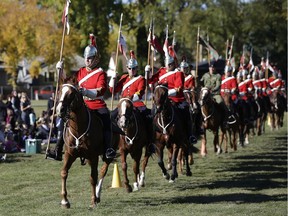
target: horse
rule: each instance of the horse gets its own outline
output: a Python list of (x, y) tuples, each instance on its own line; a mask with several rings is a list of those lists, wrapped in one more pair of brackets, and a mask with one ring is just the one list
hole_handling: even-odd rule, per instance
[(265, 130), (265, 123), (267, 118), (267, 114), (265, 106), (265, 102), (264, 98), (260, 96), (259, 91), (261, 90), (257, 89), (256, 89), (254, 93), (254, 98), (257, 109), (256, 113), (257, 113), (256, 125), (257, 135), (260, 136)]
[[(149, 136), (152, 136), (152, 134), (148, 134), (145, 123), (143, 125), (144, 120), (138, 110), (136, 110), (131, 99), (127, 98), (121, 98), (117, 106), (118, 110), (117, 119), (117, 125), (121, 128), (125, 135), (120, 135), (120, 138), (118, 144), (121, 160), (124, 177), (124, 182), (127, 192), (132, 192), (132, 188), (129, 182), (127, 171), (127, 156), (129, 153), (134, 161), (133, 169), (134, 175), (133, 191), (138, 191), (140, 188), (146, 186), (144, 181), (145, 177), (145, 170), (148, 163), (149, 157), (153, 154), (149, 150)], [(142, 163), (142, 169), (141, 176), (139, 170), (140, 162), (142, 155), (142, 149), (145, 148), (145, 152), (144, 159)], [(152, 121), (151, 126), (152, 128)]]
[(113, 159), (108, 159), (103, 156), (103, 160), (104, 162), (100, 172), (99, 181), (98, 180), (98, 170), (99, 156), (104, 155), (104, 147), (102, 123), (101, 119), (88, 109), (84, 102), (83, 98), (77, 87), (76, 77), (69, 77), (61, 87), (59, 95), (59, 101), (55, 112), (65, 121), (64, 128), (63, 137), (65, 145), (65, 149), (63, 166), (61, 170), (62, 185), (61, 194), (62, 194), (61, 207), (70, 208), (70, 203), (67, 197), (67, 186), (66, 186), (69, 170), (76, 159), (80, 157), (82, 163), (80, 164), (84, 165), (84, 160), (86, 160), (90, 166), (91, 170), (90, 178), (90, 182), (92, 189), (91, 203), (90, 208), (94, 208), (100, 201), (100, 197), (103, 181), (108, 169), (109, 164), (111, 163)]
[[(231, 149), (232, 148), (235, 152), (237, 149), (237, 136), (239, 133), (239, 116), (237, 112), (235, 111), (231, 93), (229, 92), (225, 92), (222, 96), (224, 103), (228, 109), (230, 117), (229, 115), (227, 123), (228, 127), (227, 129), (228, 133), (228, 137)], [(225, 148), (224, 146), (225, 151), (223, 152), (228, 153), (228, 150), (227, 139), (225, 139)], [(225, 136), (222, 136), (222, 140), (220, 141), (220, 145), (222, 145)]]
[(279, 129), (279, 128), (283, 126), (283, 122), (285, 109), (286, 103), (287, 103), (285, 98), (276, 90), (274, 90), (269, 96), (270, 101), (271, 105), (270, 120), (271, 118), (271, 130)]
[[(168, 96), (168, 88), (164, 85), (159, 85), (155, 87), (153, 98), (156, 113), (155, 113), (153, 122), (154, 124), (154, 132), (153, 139), (156, 149), (156, 153), (158, 157), (158, 165), (162, 171), (163, 177), (173, 183), (178, 176), (177, 169), (177, 158), (180, 148), (182, 148), (184, 152), (186, 164), (186, 176), (193, 176), (188, 162), (188, 139), (180, 119), (176, 113), (175, 109), (172, 105)], [(167, 170), (164, 165), (163, 159), (164, 155), (164, 148), (166, 147), (168, 151), (168, 157), (171, 158), (172, 169), (171, 177)]]
[[(208, 129), (212, 131), (214, 136), (213, 141), (214, 148), (214, 152), (218, 154), (222, 153), (222, 150), (220, 145), (219, 144), (219, 129), (220, 127), (222, 133), (221, 136), (225, 136), (226, 132), (226, 130), (223, 124), (223, 123), (225, 119), (225, 111), (220, 104), (217, 103), (213, 98), (211, 94), (209, 89), (207, 87), (203, 87), (200, 92), (199, 101), (200, 106), (203, 119), (204, 133), (202, 136), (201, 145), (201, 154), (204, 158), (207, 154), (207, 149), (206, 145), (207, 141), (206, 134), (206, 130)], [(221, 140), (223, 139), (222, 137)]]

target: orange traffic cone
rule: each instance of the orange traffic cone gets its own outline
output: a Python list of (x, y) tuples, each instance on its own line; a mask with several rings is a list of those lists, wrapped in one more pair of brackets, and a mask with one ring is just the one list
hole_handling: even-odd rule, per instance
[(117, 163), (114, 164), (114, 168), (113, 175), (112, 184), (111, 188), (118, 188), (122, 187), (120, 177)]

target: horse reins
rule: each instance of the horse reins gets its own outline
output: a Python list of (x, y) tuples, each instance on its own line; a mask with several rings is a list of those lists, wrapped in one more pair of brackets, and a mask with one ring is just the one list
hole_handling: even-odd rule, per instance
[[(77, 146), (73, 147), (75, 146), (69, 146), (65, 140), (65, 135), (67, 127), (68, 121), (65, 122), (64, 126), (63, 139), (67, 147), (68, 146), (70, 148), (75, 148), (77, 149), (79, 145), (80, 141), (79, 140), (88, 133), (91, 123), (91, 115), (89, 111), (86, 106), (86, 110), (88, 114), (88, 123), (86, 131), (77, 138), (72, 132), (70, 129), (70, 127), (68, 127), (68, 131), (71, 136), (75, 139), (75, 145)], [(63, 84), (63, 86), (66, 86), (71, 87), (77, 91), (78, 91), (76, 87), (70, 84)]]
[[(138, 133), (138, 125), (136, 117), (134, 113), (135, 112), (132, 112), (135, 122), (136, 127), (136, 131), (134, 137), (133, 135), (132, 139), (127, 136), (126, 133), (125, 131), (125, 142), (130, 145), (132, 145), (134, 140), (136, 137)], [(127, 100), (131, 102), (133, 105), (133, 101), (128, 98), (121, 98), (119, 102), (124, 101), (122, 100)], [(124, 115), (125, 117), (125, 114)]]

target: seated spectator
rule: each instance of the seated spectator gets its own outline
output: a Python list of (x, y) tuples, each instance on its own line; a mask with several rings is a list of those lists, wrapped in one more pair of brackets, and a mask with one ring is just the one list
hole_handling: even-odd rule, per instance
[(8, 132), (4, 143), (2, 143), (1, 148), (4, 153), (15, 153), (20, 151), (20, 149), (18, 145), (17, 146), (17, 142), (15, 142), (13, 134), (14, 133)]

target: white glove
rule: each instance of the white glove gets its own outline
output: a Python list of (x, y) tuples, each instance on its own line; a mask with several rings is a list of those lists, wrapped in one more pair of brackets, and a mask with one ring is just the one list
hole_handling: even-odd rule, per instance
[(176, 96), (177, 91), (175, 90), (177, 89), (169, 89), (168, 92), (168, 96)]
[(58, 61), (56, 65), (56, 68), (58, 71), (63, 70), (63, 61)]
[(132, 99), (133, 103), (134, 101), (138, 101), (140, 99), (138, 94), (134, 94)]
[(109, 87), (113, 88), (115, 84), (115, 78), (114, 78), (111, 76), (110, 80), (108, 86), (109, 84)]
[(146, 65), (145, 68), (145, 72), (150, 72), (151, 68), (150, 65)]

